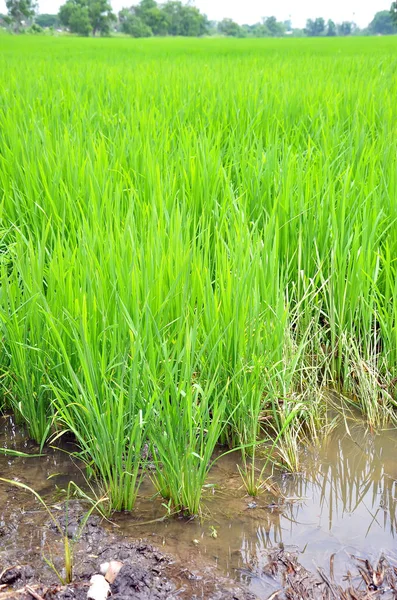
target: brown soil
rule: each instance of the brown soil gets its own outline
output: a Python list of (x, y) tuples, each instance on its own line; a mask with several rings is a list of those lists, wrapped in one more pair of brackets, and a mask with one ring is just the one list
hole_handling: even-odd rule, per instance
[[(10, 545), (10, 552), (3, 556), (0, 566), (0, 600), (86, 600), (91, 576), (99, 572), (101, 563), (116, 559), (123, 563), (123, 567), (111, 587), (111, 600), (162, 600), (176, 598), (186, 599), (231, 600), (254, 600), (255, 596), (232, 581), (212, 571), (205, 572), (181, 564), (144, 541), (131, 542), (111, 533), (103, 527), (98, 516), (91, 516), (85, 528), (74, 552), (74, 583), (66, 586), (61, 586), (46, 565), (33, 560), (34, 567), (18, 556), (19, 552), (14, 545)], [(297, 554), (278, 548), (268, 552), (268, 561), (261, 575), (279, 589), (269, 593), (269, 600), (281, 599), (292, 600), (344, 600), (397, 599), (397, 569), (382, 556), (375, 566), (360, 558), (355, 559), (356, 572), (347, 572), (343, 586), (334, 582), (332, 555), (328, 573), (321, 569), (311, 573), (299, 563)], [(67, 528), (68, 537), (72, 539), (79, 527), (83, 512), (82, 506), (77, 502), (70, 507)], [(61, 569), (60, 542), (55, 540), (58, 533), (50, 521), (45, 526), (53, 543), (57, 568)], [(3, 526), (1, 533), (4, 542), (15, 534), (12, 528)], [(63, 515), (57, 518), (66, 532), (66, 520)]]
[[(144, 541), (131, 542), (109, 532), (101, 525), (99, 516), (92, 516), (88, 521), (74, 551), (74, 583), (63, 587), (57, 582), (55, 574), (43, 563), (33, 560), (34, 567), (29, 562), (28, 557), (19, 557), (20, 552), (10, 545), (10, 552), (2, 556), (0, 567), (0, 600), (33, 600), (81, 600), (86, 599), (91, 576), (99, 571), (102, 563), (115, 559), (123, 562), (123, 566), (111, 589), (112, 600), (162, 600), (174, 598), (193, 599), (205, 598), (211, 600), (252, 600), (256, 597), (232, 581), (213, 572), (203, 573), (179, 563)], [(70, 540), (77, 532), (83, 511), (78, 502), (70, 508), (67, 530)], [(48, 530), (49, 537), (53, 539), (54, 561), (58, 569), (62, 569), (61, 542), (55, 538), (60, 536), (50, 521), (45, 526)], [(13, 528), (2, 527), (3, 544), (7, 537), (13, 537)], [(57, 518), (65, 528), (65, 518), (61, 516)]]

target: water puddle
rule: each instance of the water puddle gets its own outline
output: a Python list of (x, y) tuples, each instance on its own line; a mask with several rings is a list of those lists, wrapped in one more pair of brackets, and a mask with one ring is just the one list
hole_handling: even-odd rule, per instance
[[(340, 583), (349, 566), (351, 554), (376, 560), (382, 551), (389, 557), (396, 558), (395, 546), (397, 482), (397, 432), (388, 430), (376, 435), (369, 434), (361, 423), (355, 423), (347, 434), (344, 426), (337, 427), (324, 442), (321, 450), (305, 450), (302, 473), (294, 474), (276, 472), (272, 480), (278, 493), (264, 492), (254, 501), (245, 495), (236, 466), (237, 453), (223, 457), (214, 466), (205, 496), (204, 521), (173, 518), (157, 522), (167, 511), (160, 498), (153, 498), (154, 491), (149, 480), (143, 484), (135, 513), (116, 515), (114, 519), (122, 535), (136, 539), (145, 538), (182, 562), (198, 569), (218, 568), (222, 574), (248, 586), (259, 598), (267, 598), (276, 584), (265, 574), (269, 548), (279, 545), (300, 552), (299, 561), (310, 571), (322, 566), (329, 573), (331, 555), (336, 579)], [(71, 479), (84, 486), (84, 477), (65, 452), (46, 449), (46, 457), (26, 459), (0, 456), (0, 471), (2, 477), (17, 478), (47, 497), (51, 497)], [(15, 530), (13, 543), (23, 554), (37, 550), (45, 543), (37, 523), (45, 517), (35, 503), (24, 494), (22, 505), (19, 491), (0, 484), (0, 526), (12, 526)], [(9, 418), (0, 420), (0, 445), (28, 452), (35, 450)], [(5, 551), (0, 534), (0, 556)]]

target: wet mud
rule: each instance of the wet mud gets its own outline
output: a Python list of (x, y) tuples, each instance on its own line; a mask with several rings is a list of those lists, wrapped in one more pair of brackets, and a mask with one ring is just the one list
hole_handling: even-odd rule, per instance
[[(203, 519), (166, 518), (166, 507), (156, 496), (149, 480), (144, 481), (134, 513), (115, 514), (110, 523), (92, 515), (75, 549), (74, 585), (61, 589), (54, 573), (44, 561), (44, 555), (61, 571), (63, 567), (63, 548), (60, 534), (51, 524), (48, 515), (31, 495), (9, 484), (0, 484), (0, 598), (34, 598), (28, 588), (42, 598), (86, 598), (91, 575), (99, 572), (100, 564), (113, 559), (119, 559), (124, 565), (112, 590), (112, 598), (217, 598), (222, 599), (277, 598), (341, 598), (345, 600), (371, 598), (397, 598), (395, 582), (397, 560), (395, 540), (397, 463), (395, 459), (397, 436), (395, 431), (386, 431), (377, 436), (369, 434), (360, 423), (345, 429), (335, 430), (319, 449), (302, 448), (302, 473), (289, 474), (280, 470), (272, 472), (268, 488), (255, 500), (245, 495), (236, 466), (237, 455), (229, 455), (216, 463), (205, 491)], [(0, 476), (25, 483), (33, 488), (50, 503), (58, 518), (62, 521), (64, 492), (68, 481), (72, 480), (84, 489), (86, 482), (80, 465), (63, 450), (74, 451), (70, 445), (60, 450), (47, 448), (41, 458), (0, 456)], [(9, 418), (0, 420), (0, 446), (31, 453), (38, 451)], [(83, 507), (77, 502), (68, 523), (68, 532), (72, 537), (77, 531)]]
[[(79, 539), (74, 546), (74, 561), (73, 584), (61, 586), (53, 570), (44, 563), (43, 556), (52, 561), (60, 574), (64, 576), (62, 537), (50, 519), (45, 520), (41, 526), (41, 533), (46, 539), (46, 545), (41, 550), (40, 557), (37, 548), (28, 553), (24, 553), (21, 547), (14, 543), (12, 529), (4, 533), (1, 543), (4, 549), (0, 555), (0, 595), (1, 600), (14, 598), (23, 600), (34, 597), (31, 592), (46, 600), (86, 599), (91, 576), (99, 572), (101, 564), (117, 559), (123, 563), (123, 567), (111, 587), (111, 594), (113, 599), (158, 600), (169, 598), (207, 598), (215, 600), (251, 600), (255, 596), (244, 590), (237, 584), (218, 574), (216, 578), (213, 573), (197, 572), (192, 566), (182, 565), (143, 540), (129, 541), (104, 528), (100, 516), (91, 516), (85, 526)], [(68, 508), (67, 519), (66, 512), (59, 516), (58, 520), (70, 540), (75, 536), (84, 517), (84, 507), (78, 502), (72, 502)], [(58, 509), (65, 510), (61, 504)]]

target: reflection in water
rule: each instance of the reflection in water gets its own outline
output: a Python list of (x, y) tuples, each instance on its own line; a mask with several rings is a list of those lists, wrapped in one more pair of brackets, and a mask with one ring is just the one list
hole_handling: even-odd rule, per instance
[[(359, 422), (347, 432), (341, 425), (325, 440), (320, 450), (305, 451), (303, 472), (298, 474), (276, 473), (273, 479), (280, 491), (277, 496), (267, 493), (259, 497), (256, 508), (249, 508), (251, 499), (244, 496), (235, 463), (237, 455), (229, 455), (218, 461), (211, 474), (211, 479), (218, 487), (216, 492), (207, 499), (208, 519), (202, 524), (176, 519), (166, 522), (152, 524), (149, 529), (155, 541), (182, 559), (188, 557), (196, 562), (201, 557), (210, 558), (228, 574), (249, 583), (259, 597), (267, 597), (269, 590), (269, 579), (263, 574), (267, 559), (266, 549), (279, 544), (301, 552), (300, 561), (309, 570), (321, 565), (329, 573), (330, 556), (335, 553), (334, 566), (336, 579), (340, 582), (350, 561), (350, 554), (377, 559), (382, 549), (390, 556), (394, 556), (394, 536), (396, 528), (396, 493), (397, 463), (394, 459), (397, 437), (397, 431), (385, 431), (378, 435), (370, 435)], [(141, 528), (130, 518), (120, 517), (119, 522), (126, 534), (138, 534)], [(153, 515), (153, 504), (141, 499), (139, 508), (147, 518), (150, 513), (153, 518), (162, 514), (161, 508)], [(209, 534), (209, 525), (218, 527), (218, 537), (214, 541)], [(193, 545), (193, 539), (200, 540), (200, 545)]]
[[(376, 436), (366, 435), (361, 425), (357, 425), (349, 434), (337, 431), (325, 441), (319, 456), (307, 464), (304, 474), (282, 478), (280, 486), (285, 496), (296, 496), (318, 498), (318, 505), (322, 526), (330, 532), (343, 521), (347, 522), (354, 515), (359, 516), (361, 522), (360, 535), (364, 537), (375, 535), (377, 527), (387, 535), (394, 537), (396, 526), (396, 491), (397, 465), (393, 457), (396, 447), (396, 432), (386, 431)], [(297, 505), (292, 511), (293, 519), (298, 520), (301, 513), (305, 511), (303, 505)]]
[[(186, 563), (202, 569), (212, 565), (220, 567), (224, 573), (248, 584), (259, 597), (266, 598), (276, 585), (264, 573), (267, 557), (266, 549), (279, 544), (301, 552), (300, 561), (308, 570), (318, 565), (329, 571), (330, 556), (335, 553), (334, 569), (337, 580), (341, 581), (352, 553), (375, 560), (382, 550), (392, 557), (396, 527), (396, 495), (397, 463), (395, 459), (397, 431), (385, 431), (378, 435), (370, 435), (361, 424), (355, 424), (348, 433), (341, 425), (324, 442), (321, 450), (305, 451), (303, 472), (298, 474), (276, 473), (273, 480), (280, 493), (276, 495), (266, 492), (256, 500), (256, 507), (244, 493), (236, 466), (237, 454), (225, 456), (217, 462), (211, 473), (211, 481), (216, 487), (208, 488), (206, 500), (206, 517), (204, 522), (174, 518), (166, 521), (152, 522), (164, 516), (165, 510), (160, 498), (153, 498), (154, 491), (149, 480), (144, 482), (135, 513), (117, 515), (114, 519), (125, 536), (145, 537)], [(70, 478), (81, 481), (81, 475), (64, 453), (48, 451), (46, 458), (32, 459), (12, 459), (0, 456), (0, 472), (7, 477), (16, 477), (43, 493), (54, 493), (54, 481), (63, 485)], [(10, 420), (0, 427), (0, 446), (7, 445), (27, 451), (32, 447), (22, 437)], [(0, 487), (0, 520), (7, 519), (6, 511), (12, 509), (12, 502)], [(18, 531), (25, 543), (32, 543), (28, 535), (21, 530), (24, 517), (19, 516)], [(57, 479), (46, 480), (53, 473), (58, 473)], [(218, 536), (212, 536), (215, 527)]]

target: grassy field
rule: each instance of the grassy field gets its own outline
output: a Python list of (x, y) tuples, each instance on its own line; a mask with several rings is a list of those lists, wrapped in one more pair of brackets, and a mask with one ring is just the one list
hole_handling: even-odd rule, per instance
[(216, 443), (240, 449), (242, 474), (248, 490), (254, 494), (261, 482), (252, 466), (259, 440), (273, 440), (279, 456), (291, 469), (297, 467), (299, 440), (318, 438), (328, 427), (326, 389), (339, 389), (348, 404), (357, 406), (374, 429), (396, 420), (397, 334), (397, 38), (374, 38), (278, 40), (90, 39), (2, 36), (0, 42), (0, 374), (3, 393), (1, 403), (26, 423), (32, 437), (42, 444), (68, 430), (74, 433), (89, 471), (101, 481), (113, 509), (132, 509), (145, 467), (148, 444), (156, 470), (150, 472), (158, 490), (174, 509), (197, 514)]

